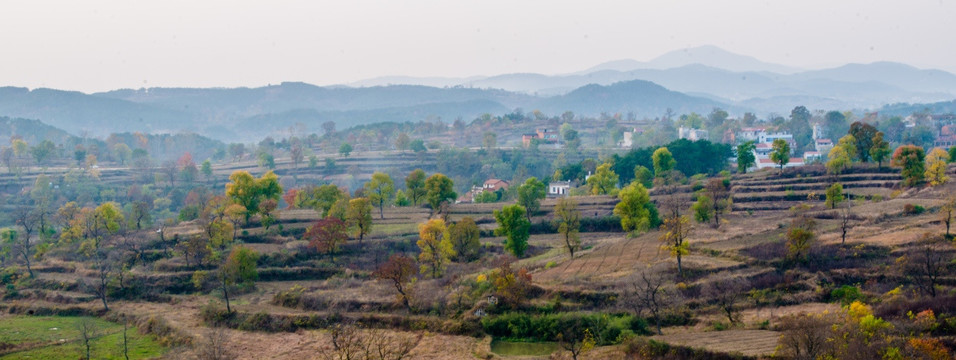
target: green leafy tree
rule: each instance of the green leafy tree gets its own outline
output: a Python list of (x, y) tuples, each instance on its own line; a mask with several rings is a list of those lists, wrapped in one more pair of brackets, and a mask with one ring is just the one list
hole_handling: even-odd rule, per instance
[(346, 214), (346, 222), (349, 228), (353, 229), (361, 242), (364, 238), (364, 236), (370, 232), (372, 228), (372, 214), (371, 216), (372, 207), (368, 198), (361, 197), (359, 198), (354, 198), (349, 200), (348, 207)]
[(303, 208), (314, 208), (323, 218), (330, 215), (330, 211), (339, 200), (344, 198), (348, 198), (348, 194), (343, 190), (334, 184), (325, 184), (325, 185), (309, 187), (298, 192), (295, 199), (296, 207)]
[(493, 214), (499, 227), (495, 231), (495, 236), (505, 236), (504, 248), (519, 258), (523, 257), (528, 245), (527, 241), (529, 237), (530, 223), (525, 216), (525, 210), (521, 205), (516, 204), (508, 206), (504, 206), (501, 210), (494, 210)]
[(271, 169), (275, 169), (275, 165), (274, 156), (270, 153), (263, 151), (258, 153), (258, 165), (263, 168)]
[(903, 180), (903, 185), (912, 187), (924, 182), (925, 172), (925, 154), (923, 148), (915, 145), (902, 145), (895, 150), (892, 158), (891, 165), (902, 168), (901, 173)]
[(587, 178), (587, 184), (589, 185), (591, 194), (596, 195), (604, 195), (608, 194), (613, 195), (616, 191), (616, 186), (619, 181), (619, 177), (611, 168), (611, 163), (605, 163), (598, 166), (594, 174)]
[(554, 212), (555, 219), (558, 224), (558, 231), (564, 240), (565, 246), (569, 252), (572, 259), (575, 251), (580, 249), (581, 243), (579, 234), (581, 213), (578, 210), (576, 201), (569, 197), (563, 197), (558, 199)]
[(56, 153), (56, 145), (51, 141), (45, 139), (37, 145), (30, 148), (30, 152), (37, 164), (42, 166), (42, 165), (46, 164), (47, 160), (54, 156)]
[(231, 313), (231, 309), (229, 297), (229, 288), (238, 284), (246, 286), (251, 286), (258, 277), (256, 265), (259, 255), (252, 249), (242, 246), (236, 246), (232, 250), (226, 260), (220, 267), (218, 274), (218, 278), (227, 308), (227, 312)]
[(849, 134), (853, 136), (855, 143), (856, 152), (855, 157), (864, 163), (868, 162), (871, 158), (870, 152), (873, 146), (873, 139), (878, 133), (877, 129), (873, 126), (869, 124), (861, 122), (854, 122), (850, 127)]
[(843, 188), (842, 183), (834, 183), (826, 189), (825, 194), (826, 198), (824, 204), (834, 210), (838, 205), (844, 201)]
[(451, 257), (455, 256), (454, 251), (447, 228), (444, 221), (440, 219), (431, 219), (425, 223), (419, 224), (419, 239), (417, 242), (420, 251), (418, 259), (421, 264), (421, 273), (430, 273), (433, 278), (437, 278), (441, 276), (445, 266)]
[(348, 143), (343, 143), (339, 148), (339, 152), (342, 156), (347, 157), (348, 157), (353, 150), (353, 147)]
[(213, 176), (213, 172), (212, 167), (210, 160), (206, 159), (201, 165), (201, 169), (200, 170), (207, 182), (211, 180)]
[(794, 209), (795, 215), (785, 235), (788, 252), (787, 258), (790, 260), (807, 261), (809, 255), (809, 251), (815, 239), (815, 235), (814, 230), (815, 226), (815, 222), (811, 217), (807, 216), (804, 207)]
[(877, 132), (874, 136), (872, 140), (872, 146), (869, 152), (871, 160), (878, 162), (878, 167), (882, 170), (882, 163), (887, 160), (887, 158), (891, 153), (888, 142), (884, 140), (884, 136), (883, 132)]
[(784, 166), (789, 162), (790, 156), (790, 145), (786, 140), (782, 139), (775, 139), (772, 144), (772, 150), (770, 154), (770, 159), (776, 164), (780, 167), (780, 171), (782, 172)]
[(390, 176), (381, 172), (375, 172), (372, 176), (370, 181), (364, 185), (365, 193), (369, 200), (379, 208), (380, 212), (380, 218), (384, 220), (383, 208), (391, 203), (395, 193), (394, 183)]
[(526, 210), (526, 214), (530, 223), (531, 220), (531, 216), (537, 212), (540, 208), (540, 201), (546, 197), (546, 185), (535, 177), (531, 177), (526, 180), (524, 184), (520, 185), (517, 190), (518, 196), (518, 204), (522, 205)]
[(474, 196), (474, 203), (491, 203), (498, 202), (499, 200), (498, 192), (486, 191), (481, 191), (480, 193)]
[(673, 154), (669, 151), (667, 147), (661, 147), (654, 151), (652, 155), (652, 160), (655, 176), (660, 177), (674, 169), (676, 165), (676, 161), (673, 156)]
[(739, 173), (746, 173), (749, 168), (756, 166), (756, 159), (754, 153), (755, 145), (753, 141), (749, 141), (737, 146), (737, 167)]
[(702, 193), (698, 193), (697, 199), (692, 206), (692, 210), (694, 215), (695, 220), (700, 223), (708, 223), (713, 216), (713, 200), (707, 195)]
[(455, 255), (455, 261), (472, 261), (477, 259), (480, 255), (481, 246), (480, 239), (480, 230), (474, 220), (470, 217), (465, 217), (458, 221), (448, 226), (448, 232)]
[(396, 206), (401, 207), (409, 206), (411, 203), (406, 194), (405, 191), (401, 190), (397, 190), (396, 193), (394, 203)]
[(645, 231), (649, 229), (651, 225), (651, 214), (648, 208), (650, 204), (650, 197), (648, 191), (641, 183), (634, 181), (626, 187), (618, 194), (619, 202), (614, 208), (613, 213), (621, 218), (621, 225), (623, 230), (631, 234)]
[(635, 180), (639, 182), (647, 188), (651, 188), (653, 185), (653, 181), (654, 177), (652, 172), (646, 166), (637, 165), (635, 168)]
[(793, 138), (798, 148), (802, 149), (812, 143), (812, 128), (809, 123), (812, 115), (806, 107), (802, 106), (796, 106), (791, 112), (790, 117), (790, 121), (786, 123), (786, 127), (790, 130), (793, 135)]
[(830, 150), (826, 167), (829, 173), (836, 175), (842, 173), (845, 169), (849, 167), (852, 160), (849, 154), (845, 148), (840, 146), (835, 146)]
[(416, 153), (422, 153), (426, 151), (427, 151), (427, 149), (422, 139), (416, 139), (411, 142), (410, 147), (411, 150)]
[(124, 143), (118, 143), (113, 146), (113, 152), (119, 162), (124, 165), (129, 165), (131, 159), (132, 151), (129, 146)]
[(419, 205), (424, 198), (427, 192), (425, 187), (426, 173), (421, 169), (415, 169), (406, 177), (405, 181), (407, 190), (406, 194), (414, 205)]
[(260, 211), (260, 202), (267, 199), (278, 201), (283, 192), (277, 176), (271, 170), (258, 179), (256, 179), (249, 173), (245, 171), (235, 171), (229, 178), (231, 182), (226, 184), (226, 195), (232, 201), (245, 207), (247, 211), (245, 215), (247, 223), (249, 218)]
[(838, 111), (830, 111), (825, 114), (825, 118), (824, 123), (826, 125), (828, 137), (834, 139), (843, 134), (847, 133), (849, 129), (847, 125), (846, 116), (842, 113)]
[(437, 173), (432, 175), (425, 180), (425, 198), (431, 207), (433, 213), (440, 211), (440, 206), (447, 201), (454, 200), (457, 196), (453, 189), (453, 183), (451, 179), (441, 173)]

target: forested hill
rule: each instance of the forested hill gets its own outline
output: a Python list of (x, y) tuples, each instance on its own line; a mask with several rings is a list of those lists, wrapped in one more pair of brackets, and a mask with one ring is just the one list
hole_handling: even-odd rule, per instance
[(546, 99), (541, 102), (540, 109), (548, 113), (560, 112), (564, 109), (573, 109), (576, 113), (593, 114), (604, 112), (613, 113), (622, 113), (633, 112), (640, 115), (651, 117), (662, 114), (669, 108), (679, 113), (688, 113), (692, 112), (705, 113), (716, 107), (722, 107), (726, 109), (727, 105), (711, 100), (699, 97), (690, 96), (679, 92), (671, 91), (652, 82), (640, 80), (634, 80), (605, 86), (597, 85), (588, 85), (577, 89), (565, 95), (557, 96)]
[(301, 83), (288, 83), (257, 88), (209, 89), (159, 88), (135, 90), (121, 90), (94, 94), (46, 89), (0, 88), (0, 116), (32, 118), (75, 134), (86, 134), (103, 137), (110, 133), (138, 131), (152, 133), (189, 131), (224, 141), (256, 141), (269, 134), (280, 134), (297, 123), (304, 124), (307, 132), (321, 132), (322, 122), (333, 121), (340, 128), (376, 122), (411, 122), (441, 120), (450, 123), (459, 117), (467, 121), (486, 113), (495, 114), (518, 108), (529, 110), (540, 109), (553, 114), (570, 111), (583, 115), (597, 115), (603, 112), (632, 112), (639, 117), (658, 117), (666, 110), (707, 112), (713, 107), (722, 105), (715, 101), (674, 92), (650, 82), (638, 80), (618, 83), (606, 86), (589, 85), (562, 96), (542, 97), (500, 90), (457, 87), (444, 88), (407, 85), (380, 86), (363, 88), (335, 87), (322, 87)]

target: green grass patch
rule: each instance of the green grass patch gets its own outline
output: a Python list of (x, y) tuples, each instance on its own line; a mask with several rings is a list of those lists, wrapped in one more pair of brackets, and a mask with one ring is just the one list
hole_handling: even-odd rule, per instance
[[(0, 322), (0, 347), (1, 359), (43, 359), (82, 358), (85, 352), (78, 327), (80, 322), (90, 320), (96, 329), (96, 338), (92, 341), (91, 356), (98, 359), (123, 359), (122, 325), (91, 317), (14, 316), (2, 318)], [(162, 354), (165, 350), (153, 336), (140, 334), (135, 327), (130, 327), (127, 333), (129, 340), (129, 353), (131, 359), (139, 359), (154, 358)]]

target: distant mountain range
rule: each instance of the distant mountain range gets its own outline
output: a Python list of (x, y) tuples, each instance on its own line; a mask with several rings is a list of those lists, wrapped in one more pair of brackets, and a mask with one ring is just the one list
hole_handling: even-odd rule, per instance
[(386, 77), (366, 80), (343, 86), (324, 87), (292, 82), (256, 88), (174, 88), (126, 89), (92, 94), (46, 89), (0, 88), (0, 116), (37, 119), (71, 133), (103, 136), (109, 133), (137, 131), (159, 133), (193, 132), (224, 141), (256, 141), (268, 134), (281, 135), (295, 123), (305, 124), (308, 131), (319, 131), (321, 122), (334, 121), (341, 127), (384, 121), (404, 122), (441, 119), (449, 123), (458, 117), (469, 120), (486, 113), (499, 114), (519, 108), (529, 111), (537, 109), (554, 116), (568, 110), (583, 115), (632, 112), (639, 117), (658, 117), (669, 108), (678, 113), (696, 112), (705, 113), (718, 106), (737, 116), (748, 110), (763, 116), (770, 112), (785, 114), (799, 104), (815, 110), (873, 110), (896, 103), (895, 111), (935, 103), (935, 109), (950, 109), (949, 102), (956, 98), (956, 75), (941, 70), (925, 70), (898, 63), (849, 64), (829, 69), (805, 70), (769, 63), (709, 46), (674, 51), (647, 62), (624, 60), (607, 62), (576, 73), (553, 75), (531, 73), (459, 78)]

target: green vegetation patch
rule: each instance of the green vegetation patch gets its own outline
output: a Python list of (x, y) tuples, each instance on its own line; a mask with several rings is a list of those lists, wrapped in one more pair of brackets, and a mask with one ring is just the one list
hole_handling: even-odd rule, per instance
[(617, 315), (601, 314), (563, 313), (540, 315), (530, 315), (522, 313), (508, 313), (497, 316), (484, 318), (481, 322), (484, 331), (498, 339), (539, 342), (552, 341), (557, 341), (559, 333), (566, 337), (569, 330), (582, 332), (587, 328), (594, 336), (599, 345), (615, 344), (632, 335), (643, 335), (650, 334), (646, 320), (625, 314)]
[[(99, 359), (123, 359), (123, 329), (122, 325), (91, 317), (12, 316), (3, 318), (0, 322), (0, 359), (40, 359), (81, 358), (86, 356), (79, 325), (86, 320), (92, 325), (94, 338), (91, 344), (91, 357)], [(162, 354), (165, 350), (153, 336), (140, 334), (135, 327), (130, 327), (127, 332), (129, 340), (129, 355), (131, 359), (153, 358)]]

